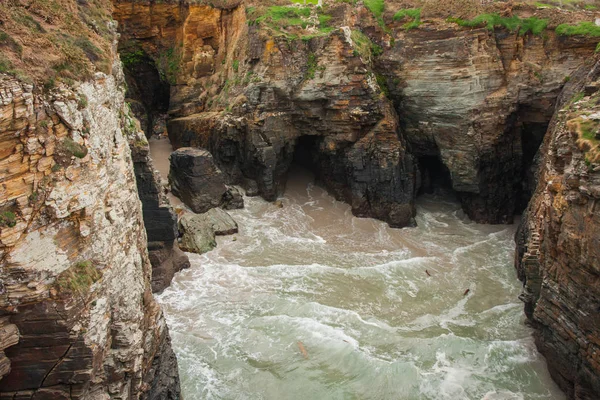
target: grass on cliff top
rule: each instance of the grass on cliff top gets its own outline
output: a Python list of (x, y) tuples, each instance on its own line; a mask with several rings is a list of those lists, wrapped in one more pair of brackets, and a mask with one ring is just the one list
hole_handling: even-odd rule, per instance
[(532, 17), (523, 19), (517, 16), (507, 17), (503, 17), (495, 13), (489, 14), (482, 14), (470, 20), (465, 20), (458, 18), (448, 18), (448, 22), (453, 22), (464, 27), (485, 27), (490, 30), (492, 30), (497, 27), (501, 27), (511, 31), (518, 31), (520, 35), (524, 35), (529, 32), (535, 35), (539, 35), (545, 30), (548, 25), (548, 20)]
[(112, 53), (111, 49), (112, 35), (109, 24), (112, 19), (111, 15), (112, 5), (110, 0), (33, 0), (25, 3), (15, 0), (6, 0), (0, 3), (0, 20), (3, 26), (0, 35), (0, 71), (14, 75), (23, 80), (38, 84), (42, 87), (51, 88), (58, 81), (86, 80), (96, 71), (110, 72), (112, 61)]
[[(301, 38), (304, 40), (308, 40), (313, 37), (325, 35), (333, 30), (328, 24), (332, 17), (326, 14), (322, 8), (318, 8), (307, 6), (272, 6), (268, 7), (246, 7), (246, 13), (249, 26), (255, 25), (264, 26), (269, 28), (279, 35), (291, 40)], [(316, 28), (316, 32), (306, 33), (301, 31), (311, 27)], [(299, 0), (295, 3), (304, 4), (303, 0)], [(307, 4), (317, 4), (316, 0), (315, 2), (307, 2)]]
[(559, 35), (566, 36), (583, 35), (585, 36), (600, 37), (600, 27), (591, 22), (581, 22), (577, 25), (563, 24), (556, 26), (556, 33)]

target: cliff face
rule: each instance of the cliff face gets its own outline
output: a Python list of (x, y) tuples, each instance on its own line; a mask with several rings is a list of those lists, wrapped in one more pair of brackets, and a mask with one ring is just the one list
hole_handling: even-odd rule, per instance
[(596, 399), (600, 394), (600, 321), (597, 316), (600, 309), (600, 236), (598, 231), (600, 226), (600, 160), (599, 156), (600, 131), (600, 63), (583, 66), (565, 89), (542, 148), (537, 187), (517, 235), (517, 249), (516, 264), (520, 279), (524, 282), (523, 299), (526, 313), (536, 328), (536, 341), (539, 349), (546, 357), (553, 377), (570, 397), (576, 399)]
[[(94, 24), (74, 3), (63, 2), (68, 14), (87, 20), (69, 19), (69, 26), (62, 25), (61, 15), (38, 3), (26, 9), (18, 5), (0, 5), (4, 37), (19, 45), (17, 55), (3, 47), (2, 66), (11, 65), (11, 76), (0, 73), (0, 286), (0, 398), (71, 399), (175, 399), (179, 398), (179, 381), (176, 362), (165, 321), (151, 290), (151, 267), (146, 248), (147, 242), (128, 139), (137, 134), (124, 101), (124, 78), (119, 60), (114, 61), (114, 25)], [(50, 39), (58, 26), (61, 30), (59, 48), (48, 56), (55, 64), (28, 63), (36, 59), (36, 46)], [(30, 27), (15, 22), (15, 18), (27, 14)], [(71, 25), (76, 27), (77, 40), (69, 37)], [(57, 61), (63, 56), (70, 62)]]
[[(195, 146), (208, 148), (233, 183), (246, 184), (248, 179), (256, 181), (262, 196), (273, 200), (284, 188), (287, 171), (292, 161), (312, 165), (318, 177), (335, 196), (351, 204), (356, 215), (380, 218), (395, 226), (411, 225), (414, 212), (413, 200), (419, 188), (446, 172), (468, 215), (478, 222), (499, 223), (511, 222), (514, 214), (524, 208), (533, 189), (527, 172), (549, 122), (557, 96), (571, 73), (594, 52), (594, 38), (556, 36), (551, 28), (541, 35), (521, 34), (500, 28), (491, 31), (484, 28), (466, 29), (439, 19), (426, 20), (418, 29), (407, 30), (388, 13), (383, 15), (385, 27), (365, 8), (325, 1), (324, 8), (306, 13), (307, 29), (278, 24), (259, 3), (234, 1), (214, 8), (204, 5), (135, 3), (116, 1), (114, 11), (122, 32), (121, 53), (131, 62), (125, 65), (135, 92), (145, 102), (147, 115), (151, 116), (157, 108), (167, 112), (167, 106), (143, 94), (170, 88), (168, 131), (174, 147)], [(386, 2), (388, 11), (397, 4)]]
[(32, 87), (5, 76), (1, 78), (3, 171), (3, 224), (0, 236), (2, 251), (0, 314), (12, 333), (18, 330), (18, 342), (4, 350), (10, 363), (10, 371), (0, 382), (0, 392), (5, 396), (34, 396), (41, 398), (72, 398), (141, 397), (156, 381), (155, 377), (166, 375), (172, 379), (159, 389), (176, 395), (178, 391), (176, 364), (162, 314), (151, 293), (150, 280), (151, 269), (146, 250), (146, 239), (128, 144), (119, 115), (125, 110), (118, 65), (113, 76), (98, 74), (92, 82), (81, 84), (76, 91), (63, 87), (47, 99), (32, 93)]
[(382, 72), (390, 83), (391, 93), (403, 126), (403, 132), (416, 156), (438, 156), (450, 174), (453, 188), (459, 195), (464, 209), (471, 219), (487, 223), (511, 223), (515, 212), (523, 208), (532, 189), (527, 181), (526, 173), (541, 142), (553, 112), (556, 99), (566, 80), (592, 52), (595, 42), (593, 38), (559, 38), (550, 29), (543, 35), (521, 34), (501, 30), (491, 31), (484, 28), (458, 30), (450, 24), (419, 28), (398, 34), (394, 46), (383, 54), (379, 62)]
[(160, 292), (170, 285), (175, 273), (190, 266), (189, 259), (179, 248), (177, 242), (178, 231), (177, 224), (177, 217), (165, 194), (161, 177), (156, 169), (150, 156), (149, 144), (143, 131), (138, 129), (137, 121), (132, 114), (126, 116), (126, 122), (131, 129), (128, 136), (131, 151), (138, 194), (142, 204), (143, 217), (147, 235), (149, 259), (152, 265), (152, 292)]
[[(370, 55), (358, 55), (351, 30), (342, 30), (307, 42), (298, 40), (291, 43), (282, 37), (273, 37), (247, 24), (245, 7), (218, 9), (205, 6), (141, 5), (130, 3), (116, 3), (115, 17), (121, 24), (123, 43), (134, 46), (123, 49), (126, 54), (144, 53), (138, 65), (150, 60), (160, 66), (166, 54), (171, 54), (171, 47), (165, 48), (164, 43), (182, 43), (177, 57), (178, 69), (163, 72), (172, 83), (168, 130), (174, 147), (193, 146), (209, 148), (221, 169), (229, 175), (231, 183), (248, 184), (248, 180), (255, 181), (262, 196), (273, 201), (283, 189), (288, 169), (294, 160), (318, 166), (314, 172), (337, 197), (350, 203), (356, 215), (378, 217), (397, 227), (412, 224), (416, 167), (401, 136), (394, 109), (377, 84), (371, 66)], [(154, 29), (166, 20), (171, 21), (169, 30)], [(219, 108), (226, 108), (229, 112), (218, 112)]]

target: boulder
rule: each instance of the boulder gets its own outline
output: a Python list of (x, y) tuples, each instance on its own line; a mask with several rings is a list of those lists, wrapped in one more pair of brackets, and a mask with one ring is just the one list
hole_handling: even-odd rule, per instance
[(204, 149), (187, 147), (178, 149), (171, 154), (169, 180), (172, 192), (182, 200), (195, 213), (204, 213), (213, 208), (222, 206), (227, 209), (243, 208), (243, 197), (237, 188), (226, 186), (226, 177), (216, 165), (210, 152)]
[(220, 208), (214, 208), (203, 214), (186, 213), (179, 219), (179, 231), (181, 236), (179, 246), (182, 250), (199, 254), (205, 253), (216, 247), (216, 235), (228, 235), (238, 233), (238, 225), (228, 213)]

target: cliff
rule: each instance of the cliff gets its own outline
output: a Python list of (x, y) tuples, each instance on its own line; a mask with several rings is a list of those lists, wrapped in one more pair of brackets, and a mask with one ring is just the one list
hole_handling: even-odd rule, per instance
[[(457, 193), (467, 214), (477, 222), (511, 223), (514, 214), (524, 208), (533, 189), (527, 173), (552, 116), (555, 100), (573, 71), (594, 53), (597, 40), (592, 37), (557, 35), (554, 30), (559, 23), (593, 19), (594, 13), (527, 8), (504, 9), (495, 4), (490, 11), (515, 14), (517, 28), (481, 24), (466, 28), (452, 20), (438, 18), (434, 10), (429, 18), (418, 16), (417, 26), (407, 27), (411, 17), (398, 18), (396, 12), (404, 12), (404, 2), (387, 1), (380, 16), (365, 7), (326, 1), (322, 7), (295, 7), (251, 2), (231, 2), (213, 7), (195, 3), (155, 3), (115, 1), (115, 13), (122, 35), (120, 46), (133, 92), (145, 105), (148, 118), (160, 111), (168, 113), (168, 132), (174, 147), (193, 146), (208, 148), (232, 183), (246, 185), (255, 180), (262, 196), (272, 201), (284, 188), (288, 168), (293, 161), (312, 166), (320, 181), (338, 198), (351, 204), (356, 215), (380, 218), (397, 227), (413, 224), (414, 197), (433, 180), (444, 180)], [(169, 93), (169, 104), (157, 102), (149, 93)], [(523, 25), (542, 21), (534, 33)]]
[(562, 94), (541, 152), (537, 177), (538, 184), (517, 235), (517, 249), (516, 264), (520, 279), (524, 282), (523, 299), (527, 316), (536, 328), (536, 342), (540, 350), (546, 357), (553, 377), (571, 399), (596, 399), (600, 393), (600, 322), (597, 316), (600, 309), (600, 238), (598, 230), (600, 226), (600, 214), (598, 210), (600, 195), (600, 106), (600, 62), (589, 62), (579, 70)]
[(283, 1), (224, 1), (210, 5), (199, 2), (153, 2), (115, 0), (115, 14), (122, 36), (120, 46), (131, 95), (143, 104), (143, 116), (151, 127), (158, 115), (167, 114), (168, 134), (174, 147), (206, 147), (230, 182), (257, 189), (264, 198), (274, 200), (282, 191), (292, 162), (311, 167), (323, 185), (338, 198), (349, 203), (356, 215), (380, 218), (396, 228), (413, 224), (415, 196), (442, 184), (455, 191), (468, 217), (482, 223), (508, 223), (530, 203), (518, 237), (517, 266), (525, 287), (526, 314), (536, 326), (538, 348), (548, 357), (551, 373), (572, 399), (598, 397), (597, 309), (598, 267), (596, 161), (594, 139), (576, 137), (588, 120), (569, 111), (554, 112), (567, 106), (595, 115), (594, 95), (577, 104), (567, 100), (574, 87), (592, 91), (593, 74), (587, 77), (599, 38), (574, 28), (583, 21), (591, 30), (598, 12), (541, 7), (514, 2), (426, 1), (344, 2), (323, 1), (323, 7), (292, 5)]
[[(116, 50), (116, 36), (108, 3), (80, 4), (64, 1), (58, 9), (51, 4), (1, 5), (2, 24), (2, 71), (11, 75), (0, 73), (0, 181), (0, 398), (73, 399), (141, 398), (162, 399), (179, 399), (179, 382), (176, 362), (165, 321), (151, 290), (151, 266), (146, 248), (147, 242), (128, 139), (133, 134), (124, 100), (124, 78)], [(48, 46), (47, 58), (40, 58), (40, 46)]]

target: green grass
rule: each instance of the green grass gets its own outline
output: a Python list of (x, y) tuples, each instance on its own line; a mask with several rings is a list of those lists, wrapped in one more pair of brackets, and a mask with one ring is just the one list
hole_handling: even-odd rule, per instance
[(383, 53), (383, 49), (378, 45), (372, 42), (369, 37), (359, 30), (352, 30), (351, 34), (351, 38), (353, 42), (354, 46), (355, 56), (360, 56), (365, 62), (369, 63), (372, 59), (372, 58), (380, 55)]
[[(289, 40), (294, 40), (300, 38), (306, 42), (313, 38), (325, 35), (333, 30), (328, 24), (332, 17), (324, 12), (321, 8), (316, 8), (309, 6), (304, 7), (290, 6), (273, 6), (265, 8), (251, 7), (246, 7), (248, 26), (258, 25), (265, 26), (271, 29), (280, 36), (284, 36)], [(305, 29), (314, 24), (309, 20), (314, 10), (317, 14), (318, 20), (317, 32), (306, 35), (302, 35), (296, 32), (291, 33), (286, 29), (295, 27)], [(315, 5), (318, 1), (310, 1), (306, 4)], [(294, 2), (298, 4), (304, 4), (303, 0)]]
[[(276, 23), (281, 26), (300, 25), (306, 27), (307, 22), (303, 20), (311, 15), (311, 9), (308, 7), (277, 6), (267, 7), (264, 13), (253, 20), (249, 20), (249, 25), (259, 25), (262, 23), (267, 22)], [(251, 16), (257, 12), (256, 8), (252, 9), (250, 7), (247, 11)]]
[(583, 35), (585, 36), (600, 37), (600, 27), (591, 22), (581, 22), (576, 25), (564, 24), (558, 25), (555, 30), (558, 35), (566, 36)]
[(403, 25), (404, 29), (408, 30), (416, 28), (421, 25), (421, 8), (416, 8), (414, 9), (404, 9), (400, 10), (394, 14), (393, 19), (395, 21), (400, 21), (406, 19), (412, 20)]
[(85, 157), (88, 153), (88, 149), (84, 146), (67, 137), (62, 142), (62, 144), (65, 150), (69, 153), (76, 157), (81, 159)]
[(385, 9), (385, 0), (363, 0), (364, 4), (366, 8), (370, 10), (373, 15), (378, 18), (381, 18)]
[(314, 5), (318, 4), (318, 0), (292, 0), (292, 3), (299, 4), (310, 4)]
[(5, 211), (0, 213), (0, 226), (7, 227), (12, 227), (16, 226), (16, 214), (10, 211)]
[(101, 272), (96, 269), (92, 264), (91, 261), (82, 261), (77, 263), (61, 273), (56, 280), (56, 285), (60, 292), (76, 293), (81, 295), (88, 292), (92, 284), (98, 281), (102, 276)]
[(517, 16), (507, 17), (502, 17), (495, 13), (492, 14), (482, 14), (470, 20), (464, 20), (457, 18), (449, 18), (448, 21), (453, 22), (464, 27), (478, 27), (485, 26), (487, 29), (492, 30), (497, 27), (501, 27), (511, 31), (519, 31), (520, 36), (530, 32), (535, 35), (539, 35), (545, 30), (548, 25), (548, 20), (534, 17), (522, 19)]

